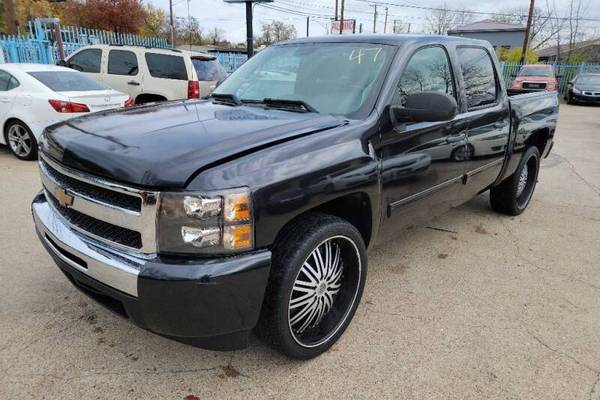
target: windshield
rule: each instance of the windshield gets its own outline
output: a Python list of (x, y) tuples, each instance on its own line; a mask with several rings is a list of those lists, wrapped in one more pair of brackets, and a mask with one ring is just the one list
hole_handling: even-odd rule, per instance
[(30, 72), (29, 74), (47, 87), (56, 92), (87, 91), (110, 90), (109, 87), (101, 83), (78, 72), (72, 71), (41, 71), (39, 72)]
[(192, 62), (195, 69), (197, 73), (199, 81), (222, 81), (227, 77), (227, 73), (220, 63), (215, 59), (206, 59), (192, 58)]
[(577, 80), (577, 84), (590, 85), (600, 85), (600, 75), (582, 75), (584, 76), (580, 76)]
[(532, 77), (551, 77), (553, 76), (553, 72), (552, 68), (546, 67), (525, 67), (520, 70), (519, 75), (519, 76)]
[(217, 88), (215, 94), (233, 94), (242, 101), (261, 101), (265, 99), (276, 99), (295, 100), (304, 102), (321, 113), (349, 116), (360, 111), (368, 102), (388, 63), (392, 56), (394, 48), (390, 46), (359, 43), (344, 43), (338, 44), (320, 43), (274, 46), (264, 50), (244, 64)]

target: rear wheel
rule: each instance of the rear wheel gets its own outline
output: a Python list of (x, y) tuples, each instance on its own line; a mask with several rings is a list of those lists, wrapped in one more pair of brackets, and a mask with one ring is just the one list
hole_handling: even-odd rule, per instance
[(34, 160), (37, 156), (37, 143), (34, 136), (29, 128), (22, 121), (13, 121), (6, 126), (5, 133), (5, 139), (12, 153), (18, 158), (22, 160)]
[(537, 182), (540, 163), (540, 154), (537, 147), (531, 147), (526, 150), (516, 171), (512, 176), (497, 186), (491, 188), (490, 193), (490, 200), (492, 208), (496, 211), (504, 214), (513, 215), (519, 215), (526, 209), (533, 195)]
[(293, 358), (306, 359), (316, 357), (332, 346), (340, 337), (352, 319), (362, 295), (367, 271), (366, 249), (360, 233), (349, 223), (342, 219), (324, 214), (310, 214), (292, 224), (279, 238), (273, 249), (272, 273), (265, 297), (258, 330), (261, 336), (285, 354)]

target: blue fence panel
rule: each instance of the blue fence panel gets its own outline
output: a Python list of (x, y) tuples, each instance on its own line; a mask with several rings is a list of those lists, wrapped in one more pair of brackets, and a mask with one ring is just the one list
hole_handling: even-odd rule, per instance
[[(52, 64), (59, 60), (59, 51), (54, 40), (55, 36), (52, 25), (46, 24), (37, 19), (28, 23), (28, 34), (16, 36), (0, 35), (0, 50), (3, 54), (5, 62), (37, 63)], [(66, 57), (82, 47), (95, 44), (112, 44), (135, 45), (164, 48), (170, 48), (171, 46), (166, 39), (154, 37), (147, 37), (129, 34), (117, 34), (113, 32), (64, 25), (61, 29), (61, 37)]]
[(209, 51), (209, 53), (215, 55), (228, 73), (231, 73), (236, 70), (240, 66), (248, 60), (247, 55), (242, 53), (221, 52), (217, 51)]

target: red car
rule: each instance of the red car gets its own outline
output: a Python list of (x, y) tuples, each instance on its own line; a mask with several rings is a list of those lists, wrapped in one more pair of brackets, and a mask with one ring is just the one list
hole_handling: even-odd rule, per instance
[(558, 83), (552, 66), (541, 64), (531, 64), (522, 66), (518, 74), (513, 81), (510, 91), (522, 93), (526, 92), (547, 91), (556, 91), (558, 87)]

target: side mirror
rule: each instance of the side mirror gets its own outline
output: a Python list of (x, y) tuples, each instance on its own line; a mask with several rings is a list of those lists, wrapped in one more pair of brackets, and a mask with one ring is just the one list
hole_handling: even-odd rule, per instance
[(67, 61), (63, 60), (58, 60), (60, 61), (57, 61), (56, 65), (58, 66), (65, 67), (69, 67), (69, 63)]
[(406, 97), (404, 106), (395, 105), (391, 106), (390, 110), (392, 122), (396, 125), (409, 122), (435, 122), (452, 120), (457, 115), (458, 107), (454, 98), (446, 94), (435, 92), (423, 92), (410, 95)]

